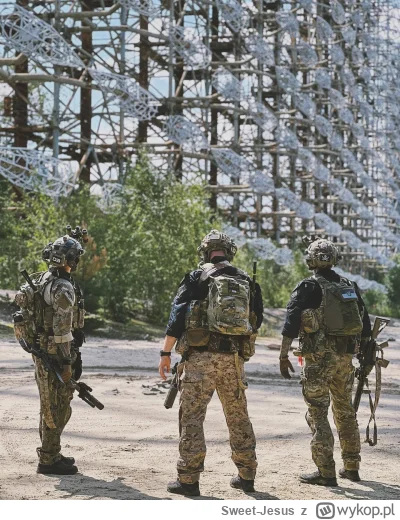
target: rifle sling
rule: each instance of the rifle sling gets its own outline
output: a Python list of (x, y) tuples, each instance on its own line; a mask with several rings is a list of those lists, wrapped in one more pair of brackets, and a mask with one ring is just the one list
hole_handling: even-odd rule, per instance
[[(371, 446), (375, 446), (377, 443), (377, 429), (376, 418), (375, 414), (378, 406), (381, 392), (381, 367), (378, 362), (375, 363), (376, 379), (375, 397), (373, 402), (370, 391), (369, 394), (369, 402), (371, 414), (368, 423), (366, 430), (366, 437), (365, 441)], [(371, 440), (370, 433), (370, 425), (372, 421), (374, 426), (373, 438)], [(366, 385), (368, 389), (368, 382), (366, 379)]]

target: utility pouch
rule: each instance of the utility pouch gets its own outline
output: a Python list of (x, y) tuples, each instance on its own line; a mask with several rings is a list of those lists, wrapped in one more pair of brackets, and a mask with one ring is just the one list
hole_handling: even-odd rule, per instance
[(58, 350), (56, 342), (55, 344), (54, 336), (49, 336), (47, 340), (47, 353), (50, 355), (55, 355), (55, 357), (58, 353)]
[(22, 339), (26, 341), (30, 345), (34, 344), (36, 332), (31, 318), (26, 311), (18, 311), (13, 314), (14, 330), (15, 336), (18, 341)]
[(175, 347), (175, 351), (182, 356), (189, 350), (189, 346), (187, 336), (187, 332), (184, 332), (180, 338), (179, 338)]
[(303, 356), (310, 354), (315, 354), (324, 352), (326, 348), (326, 339), (325, 334), (323, 330), (318, 330), (317, 332), (311, 333), (306, 333), (302, 330), (299, 337), (299, 347), (292, 351), (295, 356)]
[(341, 355), (346, 354), (354, 354), (356, 350), (357, 346), (359, 342), (359, 336), (350, 336), (344, 337), (340, 337), (332, 338), (335, 342), (335, 346), (334, 348), (337, 354)]
[(192, 300), (189, 304), (185, 319), (187, 342), (188, 346), (204, 346), (208, 345), (210, 338), (210, 332), (208, 328), (207, 317), (207, 310), (208, 302), (205, 300)]
[(346, 349), (346, 353), (349, 354), (355, 354), (361, 339), (360, 335), (356, 336), (347, 338), (348, 339)]
[(320, 309), (305, 309), (301, 314), (301, 327), (304, 331), (304, 332), (308, 334), (317, 332), (321, 328), (320, 323), (322, 320), (321, 313)]
[(192, 330), (187, 330), (187, 340), (189, 345), (192, 346), (204, 346), (208, 345), (210, 338), (210, 331), (202, 329), (190, 329)]
[(257, 336), (257, 333), (254, 333), (249, 336), (244, 336), (242, 339), (242, 344), (241, 353), (245, 361), (248, 361), (255, 353), (255, 344)]

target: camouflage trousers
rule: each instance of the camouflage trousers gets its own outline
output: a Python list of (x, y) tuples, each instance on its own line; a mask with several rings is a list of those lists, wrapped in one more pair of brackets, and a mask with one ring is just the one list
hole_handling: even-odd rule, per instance
[[(183, 376), (181, 380), (180, 397), (179, 422), (180, 437), (179, 448), (180, 456), (177, 464), (177, 468), (180, 481), (184, 483), (193, 483), (199, 481), (200, 473), (204, 471), (204, 462), (206, 454), (206, 448), (203, 425), (206, 414), (207, 406), (216, 390), (222, 405), (229, 431), (233, 462), (237, 465), (239, 474), (242, 478), (250, 480), (254, 479), (256, 473), (257, 463), (255, 450), (256, 442), (252, 426), (248, 414), (246, 397), (244, 391), (239, 392), (238, 376), (234, 353), (199, 352), (193, 351), (185, 365)], [(239, 356), (239, 368), (242, 381), (245, 381), (244, 362)]]
[(40, 413), (39, 432), (42, 445), (37, 450), (39, 458), (39, 462), (43, 464), (52, 464), (60, 459), (61, 446), (60, 441), (61, 435), (71, 416), (72, 411), (70, 404), (73, 397), (73, 389), (66, 385), (61, 384), (54, 373), (50, 371), (45, 371), (40, 359), (35, 359), (35, 378), (38, 386), (40, 399)]
[(352, 364), (352, 354), (340, 354), (330, 351), (322, 353), (305, 356), (302, 381), (303, 387), (303, 395), (308, 408), (306, 418), (312, 432), (311, 448), (313, 460), (323, 476), (328, 477), (335, 477), (335, 464), (333, 456), (334, 439), (328, 419), (328, 412), (331, 398), (333, 415), (339, 437), (344, 467), (349, 470), (355, 470), (359, 469), (360, 453), (360, 436), (355, 411), (351, 403), (354, 374), (354, 368)]

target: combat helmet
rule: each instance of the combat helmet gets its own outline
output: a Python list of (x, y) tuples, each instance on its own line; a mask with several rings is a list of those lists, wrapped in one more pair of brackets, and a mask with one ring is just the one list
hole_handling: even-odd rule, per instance
[(232, 261), (237, 251), (237, 247), (234, 241), (227, 235), (213, 228), (202, 240), (200, 245), (197, 250), (200, 258), (203, 262), (210, 262), (210, 254), (212, 251), (223, 250), (228, 261)]
[(310, 270), (313, 270), (319, 268), (330, 268), (336, 265), (341, 257), (338, 249), (334, 243), (326, 239), (317, 238), (309, 243), (308, 247), (306, 251), (306, 262)]
[(80, 258), (85, 252), (80, 241), (87, 242), (87, 232), (85, 229), (81, 230), (79, 226), (74, 230), (72, 230), (71, 226), (67, 226), (67, 230), (68, 234), (61, 237), (55, 241), (48, 244), (42, 251), (42, 257), (50, 267), (62, 267), (69, 266), (72, 271), (76, 271)]

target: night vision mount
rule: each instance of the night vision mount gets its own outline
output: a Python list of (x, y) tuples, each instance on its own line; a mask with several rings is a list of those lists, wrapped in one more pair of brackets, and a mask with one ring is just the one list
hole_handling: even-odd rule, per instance
[(306, 247), (308, 247), (314, 242), (320, 238), (322, 238), (315, 235), (306, 235), (301, 238), (301, 239), (303, 243)]
[(87, 229), (83, 229), (79, 226), (78, 226), (73, 230), (71, 226), (72, 225), (66, 225), (66, 230), (69, 236), (78, 241), (82, 244), (83, 243), (87, 243), (88, 241), (88, 233)]

